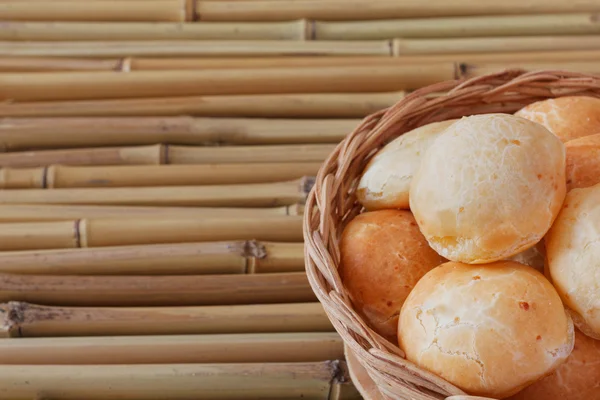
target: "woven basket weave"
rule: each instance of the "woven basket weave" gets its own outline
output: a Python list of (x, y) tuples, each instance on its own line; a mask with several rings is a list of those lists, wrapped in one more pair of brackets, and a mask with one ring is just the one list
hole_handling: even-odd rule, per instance
[(465, 395), (461, 390), (437, 376), (419, 368), (405, 359), (403, 353), (398, 347), (376, 334), (354, 310), (337, 270), (340, 258), (339, 238), (346, 224), (362, 210), (354, 195), (360, 175), (373, 154), (391, 140), (408, 131), (425, 124), (468, 115), (487, 113), (513, 113), (525, 105), (544, 99), (570, 95), (600, 96), (600, 76), (562, 71), (541, 71), (507, 70), (471, 79), (442, 82), (415, 91), (391, 107), (370, 115), (338, 145), (321, 167), (306, 203), (304, 221), (305, 256), (306, 270), (310, 284), (335, 328), (361, 365), (365, 369), (384, 399), (432, 400)]

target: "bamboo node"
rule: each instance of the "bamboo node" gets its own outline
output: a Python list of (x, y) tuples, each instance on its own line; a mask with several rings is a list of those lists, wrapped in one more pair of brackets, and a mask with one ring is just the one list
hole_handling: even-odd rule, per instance
[(74, 232), (76, 248), (88, 248), (87, 227), (87, 219), (76, 219), (74, 226)]
[(168, 144), (160, 144), (159, 147), (159, 164), (161, 165), (165, 165), (170, 164), (170, 160), (169, 153), (170, 148)]
[(244, 256), (249, 257), (263, 259), (267, 257), (267, 252), (265, 246), (259, 242), (254, 240), (249, 240), (244, 242)]
[(315, 183), (316, 178), (314, 177), (303, 177), (300, 184), (301, 186), (301, 192), (304, 197), (304, 199), (306, 199), (313, 187)]
[(11, 301), (0, 305), (0, 336), (6, 335), (6, 337), (22, 337), (21, 326), (20, 326), (25, 320), (25, 308), (28, 306), (24, 303)]
[(316, 25), (315, 21), (311, 20), (303, 19), (301, 21), (300, 19), (302, 30), (303, 28), (303, 39), (307, 41), (312, 41), (316, 40)]
[(121, 72), (131, 72), (132, 62), (133, 61), (132, 57), (125, 57), (120, 59), (119, 59), (117, 64), (115, 68), (116, 71)]

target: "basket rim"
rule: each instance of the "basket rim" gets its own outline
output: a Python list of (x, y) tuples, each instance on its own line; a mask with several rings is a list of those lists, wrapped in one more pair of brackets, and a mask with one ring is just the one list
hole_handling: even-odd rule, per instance
[(358, 177), (371, 157), (389, 141), (419, 126), (461, 116), (488, 113), (513, 113), (527, 104), (546, 99), (568, 96), (581, 96), (600, 97), (600, 75), (561, 70), (529, 70), (508, 68), (501, 71), (477, 77), (448, 80), (423, 87), (407, 95), (392, 106), (369, 115), (337, 145), (320, 167), (306, 200), (303, 221), (305, 268), (310, 286), (344, 343), (366, 370), (385, 399), (401, 399), (432, 400), (468, 394), (436, 375), (421, 369), (404, 358), (402, 350), (373, 331), (354, 309), (337, 271), (339, 263), (339, 237), (344, 225), (361, 211), (354, 195)]

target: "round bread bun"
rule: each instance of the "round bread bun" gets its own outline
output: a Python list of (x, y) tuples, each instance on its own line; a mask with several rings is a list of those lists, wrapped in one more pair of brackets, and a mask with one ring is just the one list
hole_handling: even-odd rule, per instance
[(538, 381), (529, 386), (511, 398), (511, 400), (600, 400), (600, 341), (590, 338), (575, 329), (575, 338), (574, 349), (565, 362), (553, 374)]
[(534, 246), (507, 259), (509, 261), (513, 261), (518, 262), (536, 269), (543, 274), (545, 266), (545, 253), (544, 242), (543, 240)]
[(428, 148), (442, 131), (457, 120), (449, 120), (441, 122), (431, 123), (415, 129), (404, 134), (383, 147), (370, 161), (366, 167), (360, 180), (356, 193), (358, 201), (368, 210), (374, 210), (395, 208), (404, 209), (409, 209), (409, 189), (413, 174), (420, 164), (422, 156)]
[(381, 210), (360, 214), (348, 223), (343, 232), (340, 245), (341, 256), (340, 275), (357, 311), (363, 315), (373, 329), (387, 339), (396, 342), (398, 314), (404, 301), (415, 284), (424, 274), (445, 261), (435, 251), (430, 248), (420, 232), (412, 214), (408, 211), (400, 210)]
[(600, 99), (592, 97), (582, 96), (567, 96), (554, 99), (548, 99), (530, 104), (514, 114), (543, 125), (558, 137), (564, 142), (600, 132)]
[(569, 141), (565, 143), (566, 153), (566, 176), (567, 190), (571, 190), (575, 188), (583, 188), (595, 185), (600, 183), (600, 133)]
[(410, 205), (421, 231), (435, 250), (444, 257), (450, 260), (476, 264), (505, 259), (529, 248), (542, 239), (554, 220), (564, 199), (566, 190), (565, 175), (565, 146), (543, 126), (509, 114), (486, 114), (462, 118), (446, 129), (428, 149), (419, 168), (413, 178), (410, 190)]
[(402, 307), (399, 323), (399, 345), (404, 350), (408, 360), (429, 371), (436, 374), (471, 395), (500, 399), (514, 394), (535, 381), (552, 373), (568, 356), (573, 349), (574, 333), (573, 324), (558, 295), (548, 280), (540, 273), (532, 268), (510, 261), (500, 261), (483, 266), (452, 262), (445, 263), (429, 272), (418, 282)]
[(574, 189), (568, 193), (562, 209), (553, 226), (545, 238), (548, 274), (560, 296), (572, 315), (575, 325), (584, 333), (596, 339), (600, 339), (600, 184), (586, 188)]

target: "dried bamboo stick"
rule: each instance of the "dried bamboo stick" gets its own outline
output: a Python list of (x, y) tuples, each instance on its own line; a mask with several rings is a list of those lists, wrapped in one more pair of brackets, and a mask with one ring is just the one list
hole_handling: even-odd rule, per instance
[(369, 2), (368, 6), (361, 0), (334, 1), (330, 0), (300, 0), (280, 2), (275, 7), (271, 0), (259, 0), (241, 1), (237, 0), (221, 1), (196, 0), (196, 15), (200, 21), (276, 21), (302, 19), (331, 20), (363, 20), (401, 18), (487, 15), (551, 14), (558, 13), (600, 12), (600, 4), (594, 0), (574, 0), (567, 2), (563, 0), (508, 0), (501, 2), (483, 2), (476, 0), (468, 0), (457, 2), (449, 2), (445, 0), (404, 0), (400, 2), (392, 0), (380, 0)]
[(0, 205), (0, 222), (35, 222), (72, 220), (89, 218), (94, 219), (141, 218), (199, 218), (216, 217), (245, 218), (258, 217), (263, 218), (283, 216), (293, 216), (302, 215), (304, 207), (300, 204), (279, 207), (261, 208), (238, 208), (226, 207), (222, 208), (210, 207), (163, 207), (93, 206), (71, 205), (27, 205), (17, 204), (15, 205)]
[(504, 52), (508, 51), (515, 52), (567, 50), (595, 50), (600, 49), (600, 41), (598, 36), (581, 36), (539, 36), (464, 38), (422, 39), (393, 39), (393, 51), (395, 55), (404, 54), (438, 54), (490, 52)]
[(302, 216), (286, 216), (268, 218), (254, 217), (206, 218), (193, 220), (180, 217), (176, 218), (120, 219), (81, 219), (69, 221), (1, 223), (0, 241), (0, 250), (25, 250), (64, 249), (152, 244), (185, 243), (236, 240), (257, 240), (287, 242), (302, 242)]
[(382, 92), (384, 93), (303, 94), (250, 95), (234, 96), (198, 96), (182, 97), (63, 101), (24, 103), (12, 102), (0, 103), (0, 117), (12, 117), (109, 116), (170, 116), (183, 115), (235, 117), (321, 118), (361, 118), (381, 109), (389, 107), (404, 96), (404, 92)]
[(0, 272), (16, 274), (51, 275), (192, 275), (297, 272), (304, 271), (303, 243), (264, 243), (251, 241), (239, 242), (228, 242), (186, 243), (89, 248), (51, 250), (0, 252)]
[[(327, 361), (311, 363), (253, 363), (231, 364), (161, 364), (131, 365), (23, 366), (0, 366), (0, 386), (7, 389), (4, 392), (8, 399), (38, 399), (46, 394), (60, 393), (60, 399), (73, 399), (104, 400), (108, 398), (160, 400), (164, 399), (179, 400), (202, 400), (277, 399), (283, 400), (303, 398), (317, 400), (329, 400), (329, 392), (349, 379), (342, 361)], [(353, 395), (352, 399), (360, 398)]]
[(7, 73), (0, 75), (0, 99), (21, 101), (50, 100), (120, 98), (203, 95), (301, 93), (314, 93), (379, 92), (412, 89), (445, 80), (455, 79), (455, 63), (442, 64), (373, 67), (367, 66), (345, 67), (239, 69), (184, 71), (135, 71), (125, 74), (118, 72), (72, 72), (68, 74), (60, 73), (33, 72), (20, 74)]
[(573, 14), (517, 15), (456, 17), (438, 18), (400, 19), (368, 21), (313, 21), (310, 26), (314, 40), (379, 40), (395, 38), (433, 38), (466, 37), (509, 36), (521, 36), (595, 34), (600, 33), (600, 26), (596, 21), (596, 15), (591, 13)]
[(281, 333), (196, 335), (138, 336), (7, 339), (0, 341), (0, 365), (64, 365), (167, 364), (208, 363), (297, 362), (313, 362), (344, 358), (342, 338), (334, 332)]
[(5, 21), (150, 21), (185, 21), (185, 0), (154, 0), (142, 3), (134, 0), (120, 0), (86, 1), (71, 0), (43, 1), (30, 0), (26, 1), (16, 0), (2, 0), (0, 4), (0, 14)]
[(126, 188), (72, 188), (48, 190), (40, 189), (17, 189), (0, 191), (0, 204), (16, 204), (109, 205), (144, 206), (185, 206), (208, 207), (272, 207), (289, 205), (304, 201), (311, 184), (310, 179), (295, 180), (282, 182), (228, 185), (182, 186)]
[(336, 145), (328, 144), (318, 144), (314, 145), (285, 145), (204, 147), (160, 145), (125, 147), (72, 149), (58, 150), (46, 150), (5, 153), (0, 152), (0, 167), (29, 168), (52, 165), (150, 165), (173, 164), (225, 164), (322, 162), (333, 150)]
[(21, 42), (0, 41), (0, 56), (19, 57), (27, 56), (42, 57), (138, 57), (143, 56), (147, 57), (166, 56), (176, 57), (213, 56), (293, 56), (304, 55), (308, 56), (363, 55), (390, 55), (390, 40), (372, 41), (295, 41), (273, 40), (221, 40), (217, 41), (209, 40), (162, 40), (152, 41), (81, 41), (59, 42)]
[(6, 118), (0, 120), (0, 141), (4, 150), (20, 150), (29, 149), (135, 145), (146, 145), (158, 143), (193, 145), (220, 144), (295, 144), (318, 143), (337, 143), (360, 124), (360, 119), (267, 119), (245, 118), (196, 118), (184, 116), (176, 117), (129, 117), (95, 118)]
[(334, 330), (320, 303), (253, 304), (249, 305), (166, 307), (133, 307), (98, 308), (42, 306), (18, 302), (0, 304), (0, 337), (43, 337), (76, 336), (150, 335), (248, 333), (299, 332), (329, 332)]
[(0, 302), (22, 301), (46, 305), (84, 306), (172, 306), (195, 305), (215, 305), (310, 302), (316, 300), (304, 272), (292, 273), (240, 275), (234, 274), (223, 275), (175, 276), (67, 276), (17, 275), (8, 274), (0, 275)]
[(0, 189), (19, 189), (119, 187), (181, 186), (246, 184), (259, 183), (279, 182), (299, 179), (305, 176), (315, 176), (321, 165), (318, 161), (307, 163), (276, 163), (228, 164), (140, 166), (86, 166), (82, 167), (64, 166), (56, 166), (33, 168), (8, 168), (0, 169)]
[[(114, 60), (106, 59), (68, 59), (32, 57), (0, 57), (0, 72), (28, 72), (51, 71), (106, 71), (121, 70), (122, 61), (118, 59)], [(0, 30), (0, 35), (4, 31)]]
[(288, 242), (299, 242), (303, 240), (301, 215), (264, 218), (257, 217), (243, 218), (207, 218), (194, 220), (182, 218), (112, 219), (84, 219), (67, 221), (11, 223), (0, 223), (0, 250), (28, 250), (59, 249), (154, 244), (204, 242), (238, 240), (253, 240)]
[(157, 23), (131, 22), (55, 22), (51, 24), (36, 22), (5, 22), (0, 33), (0, 40), (15, 41), (126, 41), (165, 40), (302, 40), (306, 37), (307, 22), (300, 20), (269, 23), (177, 23), (161, 22)]

